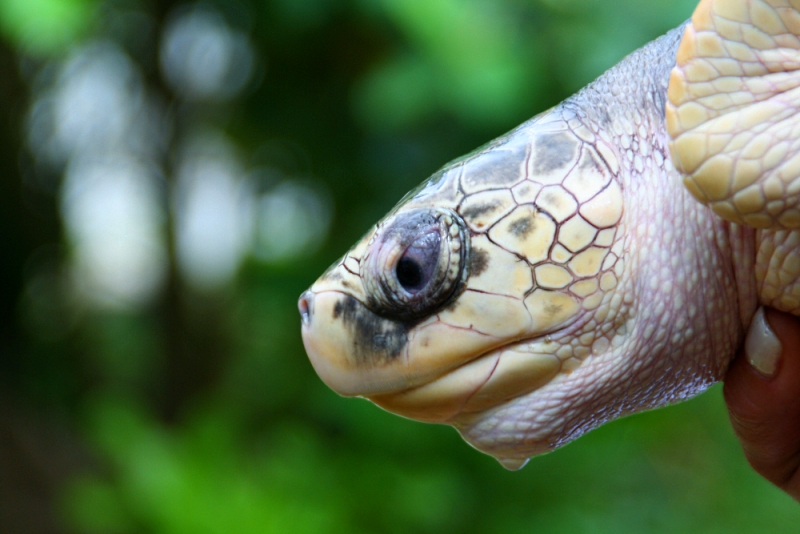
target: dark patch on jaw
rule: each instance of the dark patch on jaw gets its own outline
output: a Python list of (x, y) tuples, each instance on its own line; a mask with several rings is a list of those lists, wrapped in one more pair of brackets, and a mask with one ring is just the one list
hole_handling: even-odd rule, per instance
[(514, 235), (521, 240), (524, 240), (535, 228), (535, 222), (532, 217), (525, 216), (512, 222), (509, 226), (509, 231)]
[(490, 203), (479, 204), (475, 206), (472, 206), (462, 211), (461, 215), (465, 218), (474, 219), (482, 215), (489, 213), (496, 210), (500, 205), (496, 202), (488, 202)]
[(485, 250), (474, 248), (470, 251), (469, 274), (471, 276), (478, 276), (485, 272), (488, 267), (490, 260), (489, 254)]
[(554, 134), (540, 136), (536, 142), (535, 149), (533, 170), (534, 174), (547, 174), (565, 166), (574, 160), (575, 155), (578, 145), (577, 141), (573, 137), (568, 134), (562, 132)]
[(376, 365), (390, 362), (399, 356), (408, 342), (408, 326), (403, 323), (383, 318), (373, 313), (356, 299), (350, 296), (345, 296), (335, 304), (333, 312), (333, 319), (342, 321), (344, 325), (350, 332), (353, 343), (353, 353), (358, 363)]

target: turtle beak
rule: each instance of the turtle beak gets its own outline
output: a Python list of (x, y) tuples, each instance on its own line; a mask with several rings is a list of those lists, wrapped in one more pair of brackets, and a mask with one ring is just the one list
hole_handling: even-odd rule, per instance
[(323, 293), (322, 298), (309, 289), (301, 295), (298, 301), (298, 309), (301, 317), (303, 342), (312, 365), (317, 373), (327, 385), (342, 395), (352, 395), (358, 393), (358, 385), (354, 381), (358, 374), (350, 353), (347, 332), (324, 320), (315, 320), (315, 312), (320, 313), (319, 305), (325, 308), (329, 308), (328, 313), (334, 309), (335, 300), (324, 296), (334, 297), (338, 294)]
[(302, 321), (302, 335), (305, 348), (313, 367), (319, 376), (331, 389), (344, 396), (365, 395), (385, 392), (407, 387), (407, 373), (401, 371), (406, 367), (405, 350), (408, 341), (406, 328), (403, 324), (376, 316), (354, 297), (339, 291), (326, 291), (316, 292), (310, 289), (301, 295), (298, 306)]

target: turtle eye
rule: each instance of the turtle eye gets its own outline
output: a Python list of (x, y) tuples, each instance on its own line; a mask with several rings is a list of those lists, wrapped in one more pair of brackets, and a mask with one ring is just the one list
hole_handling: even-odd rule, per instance
[(443, 209), (415, 209), (399, 214), (376, 233), (361, 263), (360, 271), (368, 297), (366, 304), (375, 314), (408, 322), (418, 320), (437, 311), (448, 304), (461, 290), (467, 277), (469, 234), (463, 221), (454, 211)]
[(413, 294), (423, 290), (430, 282), (434, 276), (439, 259), (441, 238), (438, 232), (431, 232), (420, 237), (408, 247), (398, 261), (395, 270), (395, 274), (400, 285), (408, 292)]

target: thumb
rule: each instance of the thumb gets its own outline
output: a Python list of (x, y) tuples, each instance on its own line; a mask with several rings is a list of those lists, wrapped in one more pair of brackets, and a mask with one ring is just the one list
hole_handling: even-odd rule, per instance
[(753, 319), (744, 348), (733, 362), (725, 378), (724, 395), (734, 429), (741, 442), (748, 461), (758, 473), (796, 499), (800, 500), (800, 391), (800, 318), (771, 309), (760, 308)]

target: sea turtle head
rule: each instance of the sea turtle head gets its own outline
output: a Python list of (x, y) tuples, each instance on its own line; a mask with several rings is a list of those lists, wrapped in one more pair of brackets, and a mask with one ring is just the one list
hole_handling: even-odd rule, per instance
[(555, 447), (563, 437), (549, 431), (510, 448), (501, 443), (503, 431), (475, 432), (476, 424), (499, 407), (536, 392), (572, 373), (594, 349), (609, 347), (611, 339), (594, 326), (586, 331), (587, 317), (599, 309), (615, 287), (620, 266), (615, 236), (623, 211), (621, 189), (600, 152), (577, 137), (557, 113), (534, 119), (511, 133), (444, 167), (411, 193), (299, 298), (304, 343), (316, 372), (333, 389), (342, 395), (366, 397), (385, 409), (418, 420), (453, 424), (472, 444), (514, 466), (524, 457)]

